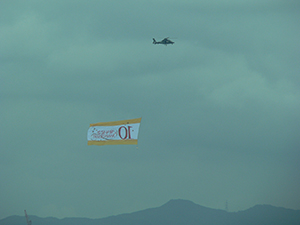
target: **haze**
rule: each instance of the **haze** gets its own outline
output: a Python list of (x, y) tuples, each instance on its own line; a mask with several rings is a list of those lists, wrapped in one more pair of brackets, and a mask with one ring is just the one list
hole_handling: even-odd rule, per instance
[[(229, 212), (243, 210), (258, 204), (267, 204), (300, 210), (300, 115), (300, 41), (300, 1), (259, 0), (233, 1), (206, 0), (142, 1), (94, 1), (64, 0), (40, 1), (2, 0), (0, 4), (0, 152), (0, 219), (12, 215), (23, 215), (25, 208), (28, 214), (43, 217), (78, 217), (99, 218), (159, 206), (173, 199), (186, 199), (207, 207), (224, 209), (227, 200)], [(138, 146), (87, 146), (86, 133), (90, 123), (138, 118), (142, 117)], [(160, 40), (167, 37), (176, 42), (173, 46), (152, 45), (152, 38)]]

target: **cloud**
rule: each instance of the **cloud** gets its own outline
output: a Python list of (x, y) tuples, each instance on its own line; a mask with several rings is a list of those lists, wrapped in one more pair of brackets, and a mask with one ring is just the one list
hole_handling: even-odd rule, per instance
[[(16, 214), (26, 206), (32, 208), (31, 213), (41, 216), (82, 216), (96, 218), (158, 206), (174, 198), (186, 198), (208, 207), (219, 208), (229, 198), (232, 211), (244, 209), (259, 203), (298, 208), (296, 201), (298, 165), (294, 159), (298, 158), (299, 140), (299, 87), (298, 16), (292, 8), (298, 9), (296, 3), (246, 1), (242, 3), (213, 1), (160, 3), (131, 1), (114, 4), (110, 2), (54, 1), (44, 3), (19, 1), (15, 4), (6, 1), (1, 10), (1, 38), (0, 85), (1, 119), (1, 189), (6, 190), (0, 197), (8, 206), (0, 217)], [(127, 119), (142, 117), (138, 149), (134, 146), (107, 146), (102, 148), (86, 145), (86, 132), (90, 123)], [(174, 38), (175, 44), (171, 46), (152, 45), (152, 38), (163, 38), (169, 36)]]

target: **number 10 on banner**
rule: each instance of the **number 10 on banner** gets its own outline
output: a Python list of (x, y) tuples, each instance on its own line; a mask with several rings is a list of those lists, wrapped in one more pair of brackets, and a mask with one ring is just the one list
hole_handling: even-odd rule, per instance
[(121, 126), (118, 130), (119, 137), (124, 140), (127, 139), (131, 139), (131, 134), (132, 126), (126, 126), (128, 127), (124, 126)]

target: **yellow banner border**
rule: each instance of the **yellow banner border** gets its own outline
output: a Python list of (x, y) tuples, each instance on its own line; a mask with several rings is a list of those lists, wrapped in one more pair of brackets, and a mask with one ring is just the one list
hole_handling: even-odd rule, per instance
[(99, 141), (88, 141), (88, 145), (96, 145), (100, 146), (105, 145), (137, 145), (138, 141), (137, 139), (130, 139), (128, 140), (115, 140)]
[(139, 118), (135, 119), (124, 120), (116, 121), (106, 122), (102, 122), (91, 124), (90, 123), (90, 127), (95, 126), (111, 126), (124, 125), (129, 124), (140, 123), (142, 118)]

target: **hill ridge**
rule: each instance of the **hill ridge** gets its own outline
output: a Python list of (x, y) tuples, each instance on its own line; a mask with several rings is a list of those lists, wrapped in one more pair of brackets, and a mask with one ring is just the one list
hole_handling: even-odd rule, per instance
[[(228, 212), (224, 210), (205, 207), (188, 200), (178, 199), (173, 199), (158, 207), (150, 208), (130, 213), (126, 213), (97, 219), (93, 219), (80, 217), (68, 217), (61, 219), (50, 217), (43, 218), (36, 216), (28, 215), (32, 221), (32, 225), (109, 225), (174, 225), (217, 225), (222, 224), (227, 225), (242, 225), (246, 224), (267, 225), (300, 225), (300, 210), (287, 209), (282, 207), (277, 207), (269, 205), (256, 205), (246, 210), (235, 212)], [(0, 220), (0, 225), (26, 225), (26, 221), (24, 216), (10, 216)]]

